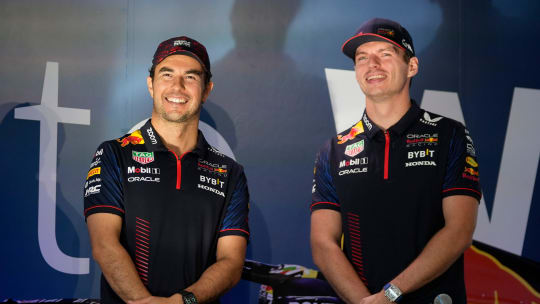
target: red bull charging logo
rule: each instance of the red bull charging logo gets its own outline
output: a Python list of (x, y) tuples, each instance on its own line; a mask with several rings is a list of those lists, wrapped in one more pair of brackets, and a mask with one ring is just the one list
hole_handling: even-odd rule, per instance
[(137, 145), (138, 144), (144, 144), (144, 140), (141, 134), (140, 130), (136, 130), (136, 131), (125, 137), (120, 139), (117, 139), (118, 142), (120, 142), (122, 147), (124, 147), (128, 145), (129, 144)]
[(339, 135), (337, 136), (338, 142), (338, 144), (342, 144), (348, 141), (353, 139), (358, 135), (364, 132), (364, 130), (362, 122), (360, 121), (354, 126), (353, 126), (348, 134), (344, 136), (343, 135)]
[(467, 290), (468, 303), (473, 303), (478, 304), (483, 303), (487, 304), (518, 303), (531, 304), (536, 303), (540, 303), (540, 294), (524, 279), (518, 274), (510, 268), (500, 263), (497, 259), (487, 252), (481, 250), (472, 245), (465, 253), (465, 278)]

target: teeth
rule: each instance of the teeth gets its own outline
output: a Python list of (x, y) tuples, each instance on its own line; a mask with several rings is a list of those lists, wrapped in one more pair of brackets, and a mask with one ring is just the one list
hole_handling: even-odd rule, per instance
[(174, 103), (179, 103), (184, 104), (188, 101), (187, 100), (175, 97), (166, 97), (167, 100)]
[(377, 79), (383, 78), (386, 76), (382, 75), (372, 75), (374, 76), (370, 76), (366, 79), (368, 80)]

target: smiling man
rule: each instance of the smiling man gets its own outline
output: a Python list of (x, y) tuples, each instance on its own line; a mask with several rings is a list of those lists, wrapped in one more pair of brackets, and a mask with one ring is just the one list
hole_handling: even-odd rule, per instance
[(419, 61), (415, 54), (412, 39), (406, 29), (394, 21), (376, 18), (365, 22), (354, 36), (344, 43), (341, 51), (353, 60), (357, 81), (366, 97), (366, 109), (361, 119), (352, 127), (328, 141), (320, 150), (316, 158), (311, 210), (311, 242), (313, 259), (340, 297), (348, 303), (432, 303), (436, 296), (447, 293), (455, 303), (466, 303), (463, 269), (463, 252), (471, 243), (476, 221), (478, 202), (481, 197), (476, 156), (471, 137), (463, 125), (453, 120), (420, 109), (408, 94), (411, 80), (418, 72)]
[(85, 185), (85, 214), (91, 241), (93, 256), (102, 269), (101, 292), (101, 303), (202, 303), (217, 302), (220, 295), (236, 284), (240, 279), (249, 231), (247, 219), (249, 198), (246, 179), (242, 166), (209, 145), (198, 128), (201, 107), (212, 90), (210, 63), (205, 47), (193, 39), (183, 36), (166, 40), (159, 45), (155, 53), (147, 82), (148, 89), (153, 101), (152, 117), (141, 129), (117, 139), (102, 143), (95, 153)]

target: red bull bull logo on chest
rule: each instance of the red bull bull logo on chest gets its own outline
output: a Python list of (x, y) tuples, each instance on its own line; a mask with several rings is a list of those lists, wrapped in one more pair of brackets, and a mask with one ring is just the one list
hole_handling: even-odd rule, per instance
[(120, 142), (122, 147), (124, 147), (128, 145), (129, 144), (137, 145), (138, 144), (144, 144), (144, 140), (139, 129), (129, 135), (120, 139), (117, 139), (118, 142)]

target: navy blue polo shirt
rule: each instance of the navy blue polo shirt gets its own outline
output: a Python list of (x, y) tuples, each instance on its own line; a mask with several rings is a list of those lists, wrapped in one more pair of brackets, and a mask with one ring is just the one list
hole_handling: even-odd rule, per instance
[[(480, 201), (481, 196), (476, 152), (470, 134), (462, 123), (422, 110), (413, 101), (410, 109), (397, 123), (384, 132), (370, 120), (366, 113), (357, 124), (328, 141), (320, 150), (316, 158), (311, 210), (331, 209), (341, 213), (344, 238), (343, 249), (347, 257), (370, 292), (375, 293), (400, 273), (417, 257), (434, 234), (444, 226), (442, 198), (453, 195), (469, 195)], [(465, 289), (463, 275), (463, 257), (461, 256), (444, 274), (417, 291), (403, 297), (403, 303), (431, 303), (437, 294), (448, 293), (457, 304), (465, 301)]]
[[(216, 259), (217, 238), (227, 235), (249, 236), (248, 219), (248, 207), (249, 197), (246, 179), (242, 166), (209, 145), (199, 130), (195, 150), (178, 155), (167, 149), (149, 120), (141, 129), (116, 140), (106, 141), (99, 146), (93, 158), (84, 189), (84, 208), (85, 218), (95, 213), (113, 213), (123, 218), (120, 241), (130, 255), (142, 281), (153, 296), (169, 296), (193, 284)], [(123, 303), (102, 276), (101, 296), (104, 303)]]

